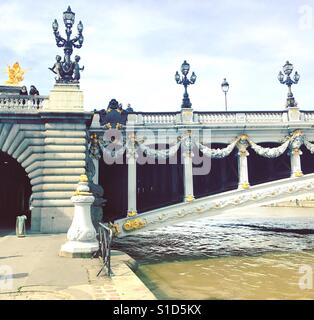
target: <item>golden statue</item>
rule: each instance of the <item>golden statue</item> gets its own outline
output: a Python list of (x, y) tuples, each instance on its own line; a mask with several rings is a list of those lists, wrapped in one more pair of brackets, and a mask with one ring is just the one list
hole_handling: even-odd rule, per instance
[(24, 75), (26, 71), (21, 68), (18, 62), (15, 62), (12, 67), (8, 66), (7, 69), (8, 79), (5, 83), (9, 85), (17, 85), (22, 81), (24, 80)]

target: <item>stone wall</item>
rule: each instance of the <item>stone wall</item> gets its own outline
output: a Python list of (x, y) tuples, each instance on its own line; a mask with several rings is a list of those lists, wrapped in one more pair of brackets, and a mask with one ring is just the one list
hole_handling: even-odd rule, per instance
[[(32, 230), (47, 233), (66, 232), (71, 224), (74, 208), (70, 199), (81, 174), (85, 174), (87, 139), (87, 127), (91, 120), (93, 114), (83, 111), (83, 95), (77, 86), (61, 87), (55, 86), (54, 91), (58, 90), (57, 99), (54, 93), (49, 98), (42, 111), (35, 113), (0, 113), (0, 150), (7, 153), (18, 161), (25, 170), (30, 180), (33, 192), (31, 199), (32, 212), (31, 225)], [(78, 101), (74, 102), (76, 97)], [(56, 110), (53, 109), (56, 104)]]

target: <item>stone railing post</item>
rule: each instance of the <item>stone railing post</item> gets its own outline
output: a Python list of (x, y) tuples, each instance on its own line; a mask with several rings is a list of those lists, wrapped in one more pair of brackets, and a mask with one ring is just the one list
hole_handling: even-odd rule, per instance
[(238, 145), (237, 143), (238, 153), (238, 176), (239, 180), (238, 185), (238, 189), (241, 190), (249, 189), (250, 185), (249, 182), (248, 171), (248, 167), (247, 158), (249, 155), (247, 149), (249, 145), (247, 139), (248, 138), (246, 135), (242, 135), (239, 140)]
[(186, 136), (182, 139), (182, 145), (181, 143), (182, 151), (184, 178), (184, 201), (187, 202), (192, 202), (194, 199), (193, 177), (193, 160), (192, 143), (191, 132), (188, 132)]
[(71, 200), (74, 204), (74, 215), (72, 223), (68, 231), (67, 236), (68, 241), (61, 247), (60, 256), (73, 257), (71, 258), (80, 257), (90, 257), (93, 253), (97, 251), (99, 247), (98, 242), (96, 238), (96, 231), (92, 223), (91, 216), (91, 206), (95, 199), (93, 195), (89, 192), (88, 179), (86, 175), (82, 175), (78, 184), (77, 190)]

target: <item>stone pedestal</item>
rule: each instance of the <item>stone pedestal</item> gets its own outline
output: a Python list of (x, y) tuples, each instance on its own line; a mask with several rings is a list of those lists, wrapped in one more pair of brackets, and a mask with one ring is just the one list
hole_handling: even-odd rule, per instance
[(84, 108), (83, 104), (84, 102), (83, 93), (80, 89), (79, 84), (55, 84), (54, 88), (50, 92), (49, 96), (49, 100), (45, 101), (44, 108), (43, 106), (43, 111), (54, 112), (83, 112)]
[(193, 123), (193, 109), (191, 108), (182, 108), (181, 111), (182, 123), (188, 124), (189, 123)]
[(73, 257), (71, 258), (80, 257), (91, 257), (93, 253), (97, 251), (99, 247), (98, 242), (96, 238), (96, 231), (92, 223), (91, 216), (91, 206), (95, 199), (89, 191), (88, 180), (87, 176), (83, 175), (80, 179), (77, 190), (71, 200), (74, 204), (75, 207), (73, 220), (70, 228), (68, 231), (67, 236), (68, 242), (61, 247), (60, 256)]
[(300, 121), (301, 115), (300, 111), (298, 107), (289, 107), (288, 110), (288, 117), (289, 121)]

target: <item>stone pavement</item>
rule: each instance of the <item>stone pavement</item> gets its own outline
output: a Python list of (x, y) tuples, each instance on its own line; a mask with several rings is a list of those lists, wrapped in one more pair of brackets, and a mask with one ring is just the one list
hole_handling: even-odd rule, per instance
[[(66, 238), (66, 234), (56, 235), (32, 234), (24, 238), (18, 238), (14, 235), (0, 236), (0, 300), (103, 300), (152, 300), (157, 299), (133, 272), (128, 265), (132, 264), (132, 259), (127, 255), (121, 252), (113, 251), (112, 262), (112, 270), (114, 275), (110, 278), (103, 274), (96, 276), (101, 268), (100, 259), (75, 259), (60, 257), (58, 255), (59, 250)], [(6, 281), (3, 277), (4, 273), (11, 275)]]

